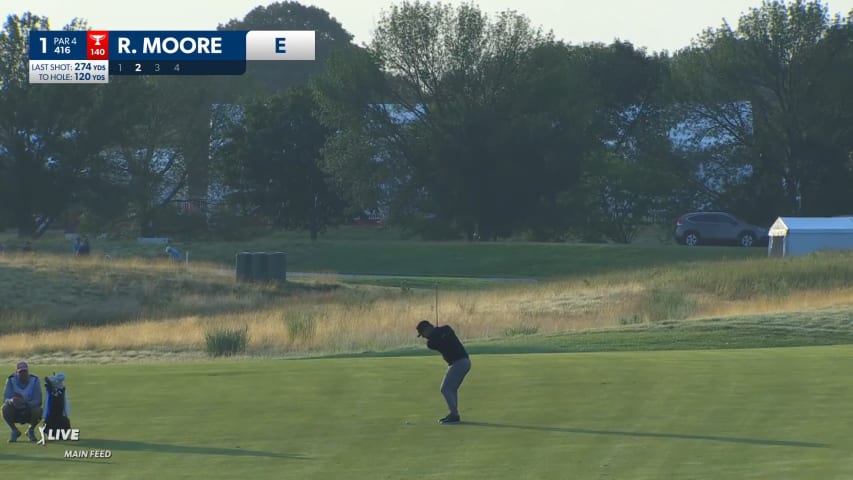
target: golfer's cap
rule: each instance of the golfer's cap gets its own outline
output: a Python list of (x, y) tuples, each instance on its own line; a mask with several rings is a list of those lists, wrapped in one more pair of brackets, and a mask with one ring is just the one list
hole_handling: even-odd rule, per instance
[(16, 372), (27, 371), (28, 371), (28, 364), (25, 362), (19, 362), (17, 365)]
[(432, 325), (429, 321), (425, 320), (421, 320), (417, 325), (416, 329), (418, 332), (418, 337), (422, 337), (423, 336), (422, 331), (427, 327), (431, 327)]

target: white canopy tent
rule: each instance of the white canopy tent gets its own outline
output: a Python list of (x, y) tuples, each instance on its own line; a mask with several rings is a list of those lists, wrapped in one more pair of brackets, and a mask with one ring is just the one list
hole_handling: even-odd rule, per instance
[(802, 255), (821, 250), (853, 250), (853, 217), (779, 217), (769, 229), (768, 255), (778, 257)]

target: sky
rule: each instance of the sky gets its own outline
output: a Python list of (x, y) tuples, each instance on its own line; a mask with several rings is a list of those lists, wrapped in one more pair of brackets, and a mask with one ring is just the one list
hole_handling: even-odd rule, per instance
[[(533, 24), (553, 31), (556, 37), (573, 44), (592, 42), (609, 43), (616, 39), (630, 42), (649, 51), (674, 51), (687, 46), (704, 28), (720, 26), (724, 19), (734, 27), (742, 13), (761, 5), (761, 0), (481, 0), (475, 2), (484, 12), (492, 13), (511, 9), (528, 16)], [(134, 1), (92, 0), (1, 0), (0, 11), (4, 19), (9, 14), (29, 11), (50, 18), (52, 29), (58, 29), (75, 17), (85, 18), (93, 29), (116, 30), (211, 30), (233, 18), (241, 19), (256, 6), (271, 4), (273, 0), (149, 0)], [(369, 42), (376, 22), (395, 0), (305, 0), (300, 3), (324, 8), (351, 33), (358, 44)], [(853, 0), (829, 0), (823, 2), (833, 14), (840, 13), (845, 16), (853, 9)], [(444, 3), (459, 4), (460, 0), (445, 0)]]

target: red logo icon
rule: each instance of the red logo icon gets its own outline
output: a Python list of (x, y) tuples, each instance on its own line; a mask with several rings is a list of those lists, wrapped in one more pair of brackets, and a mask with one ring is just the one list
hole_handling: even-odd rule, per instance
[(108, 31), (89, 31), (87, 35), (87, 44), (86, 57), (90, 60), (107, 60), (109, 57), (109, 36)]

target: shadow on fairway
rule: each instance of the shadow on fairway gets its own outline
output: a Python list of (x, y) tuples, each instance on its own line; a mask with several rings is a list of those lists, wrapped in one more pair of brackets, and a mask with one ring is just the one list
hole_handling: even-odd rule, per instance
[(22, 455), (0, 453), (0, 462), (9, 461), (22, 461), (45, 462), (59, 462), (66, 463), (69, 461), (62, 458), (55, 458), (34, 456)]
[(540, 431), (618, 436), (648, 437), (710, 441), (770, 446), (782, 446), (812, 448), (826, 448), (830, 446), (822, 443), (779, 440), (759, 439), (737, 437), (702, 435), (647, 432), (638, 432), (611, 430), (599, 430), (576, 428), (554, 427), (490, 423), (486, 422), (473, 422), (463, 421), (460, 425)]
[(181, 454), (216, 455), (252, 457), (283, 458), (305, 460), (310, 458), (300, 454), (276, 453), (272, 452), (244, 449), (237, 447), (229, 448), (215, 447), (193, 446), (137, 441), (106, 439), (85, 439), (74, 444), (89, 448), (117, 451), (140, 451)]

